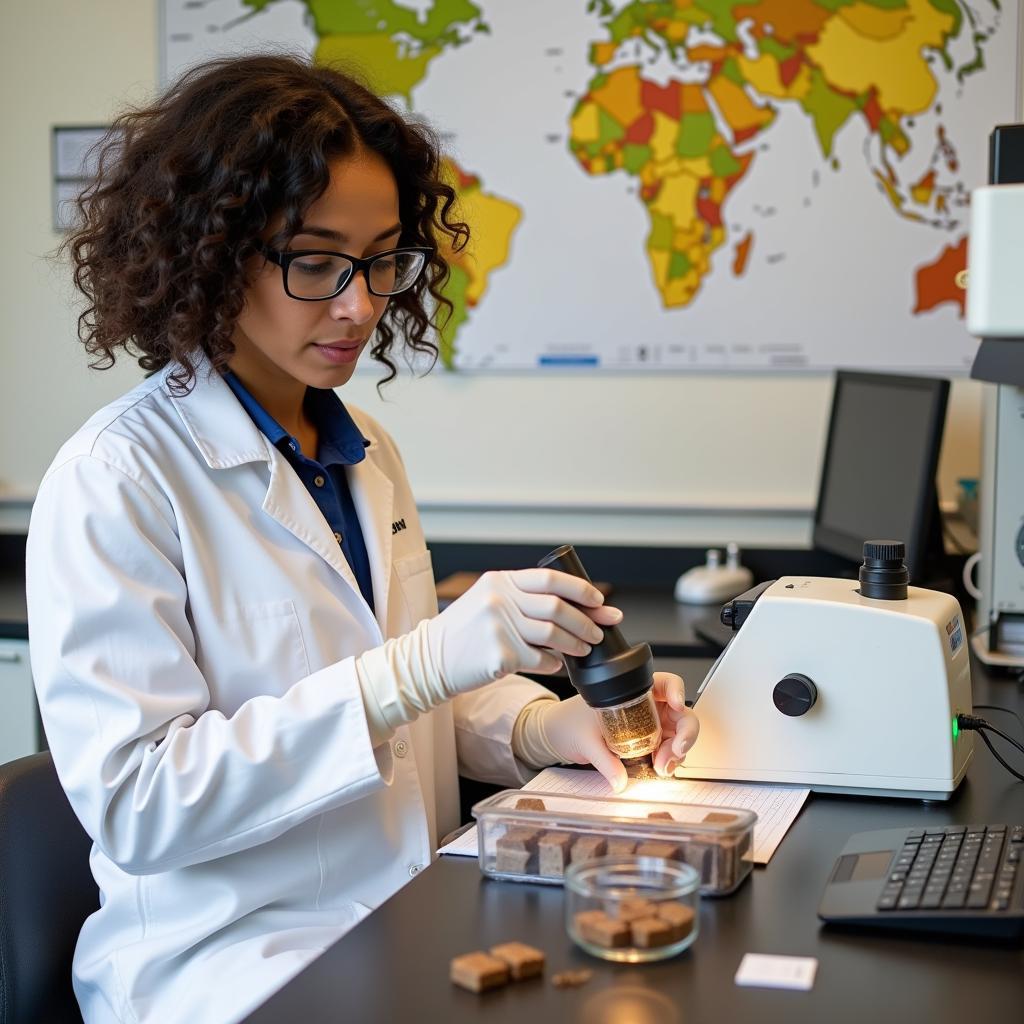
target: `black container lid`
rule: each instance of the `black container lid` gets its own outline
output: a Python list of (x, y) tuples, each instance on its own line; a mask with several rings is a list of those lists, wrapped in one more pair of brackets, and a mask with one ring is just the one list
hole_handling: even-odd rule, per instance
[[(597, 709), (610, 707), (638, 698), (650, 690), (653, 684), (653, 657), (649, 644), (630, 645), (617, 626), (602, 626), (604, 637), (601, 643), (593, 645), (590, 653), (582, 657), (563, 655), (570, 680), (587, 704)], [(555, 569), (592, 582), (572, 545), (562, 545), (537, 562), (539, 567)]]

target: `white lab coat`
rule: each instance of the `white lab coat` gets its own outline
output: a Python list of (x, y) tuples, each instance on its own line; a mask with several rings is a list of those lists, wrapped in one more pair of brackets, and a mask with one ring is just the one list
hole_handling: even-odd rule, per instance
[(60, 450), (38, 489), (28, 537), (27, 588), (32, 669), (49, 745), (72, 806), (92, 838), (91, 866), (102, 895), (102, 908), (86, 921), (75, 952), (74, 985), (87, 1022), (225, 1022), (239, 1019), (428, 864), (442, 834), (458, 824), (456, 750), (464, 774), (509, 785), (523, 782), (509, 742), (520, 708), (549, 691), (523, 678), (510, 676), (422, 717), (373, 750), (352, 659), (437, 612), (431, 562), (404, 469), (393, 441), (369, 415), (349, 408), (369, 444), (364, 461), (347, 469), (370, 560), (376, 617), (364, 601), (332, 531), (297, 475), (253, 423), (222, 379), (203, 361), (194, 390), (183, 398), (170, 394), (164, 369), (94, 415)]

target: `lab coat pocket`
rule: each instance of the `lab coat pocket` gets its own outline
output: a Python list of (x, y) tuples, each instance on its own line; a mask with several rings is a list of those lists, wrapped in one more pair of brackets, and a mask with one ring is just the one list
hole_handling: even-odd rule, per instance
[(255, 695), (283, 695), (299, 680), (311, 674), (306, 647), (294, 602), (287, 599), (280, 601), (241, 603), (225, 608), (220, 618), (225, 640), (232, 652), (230, 657), (221, 656), (216, 659), (217, 673), (218, 707), (227, 714)]
[(435, 582), (433, 577), (431, 553), (428, 549), (417, 554), (395, 559), (394, 569), (399, 581), (409, 618), (408, 628), (413, 628), (423, 619), (432, 617), (437, 614), (437, 602)]

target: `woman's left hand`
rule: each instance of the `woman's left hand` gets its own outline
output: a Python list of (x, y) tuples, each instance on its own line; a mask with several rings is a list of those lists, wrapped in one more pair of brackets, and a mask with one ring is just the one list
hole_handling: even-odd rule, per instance
[(659, 776), (671, 778), (684, 761), (686, 752), (692, 747), (699, 733), (699, 722), (695, 713), (685, 705), (685, 683), (679, 675), (663, 672), (654, 672), (653, 695), (658, 707), (663, 732), (662, 741), (653, 758), (654, 769)]
[[(606, 779), (614, 792), (619, 793), (625, 788), (628, 781), (626, 770), (618, 756), (609, 749), (601, 732), (598, 715), (578, 694), (563, 701), (549, 700), (537, 701), (523, 710), (532, 719), (525, 727), (535, 738), (535, 742), (549, 752), (555, 763), (592, 764)], [(681, 677), (670, 673), (654, 672), (653, 695), (657, 704), (663, 732), (661, 743), (653, 756), (655, 770), (662, 777), (671, 777), (696, 739), (699, 729), (697, 717), (684, 703), (684, 683)]]

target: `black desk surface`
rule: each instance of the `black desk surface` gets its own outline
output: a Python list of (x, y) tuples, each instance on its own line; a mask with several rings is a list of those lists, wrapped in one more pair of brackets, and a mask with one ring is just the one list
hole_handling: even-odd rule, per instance
[[(816, 916), (818, 902), (835, 859), (850, 834), (875, 828), (941, 825), (947, 823), (1024, 822), (1024, 786), (1003, 770), (979, 741), (965, 782), (949, 803), (813, 795), (767, 867), (758, 868), (732, 897), (702, 901), (700, 935), (689, 951), (664, 963), (638, 966), (607, 964), (576, 949), (565, 934), (561, 888), (483, 880), (474, 859), (443, 857), (332, 947), (248, 1019), (251, 1024), (330, 1021), (389, 1022), (401, 1021), (582, 1022), (589, 1024), (651, 1024), (820, 1022), (941, 1021), (975, 1023), (1024, 1019), (1024, 949), (966, 940), (953, 941), (834, 930), (822, 926)], [(512, 938), (543, 948), (548, 958), (547, 977), (478, 996), (454, 987), (447, 978), (450, 958)], [(744, 952), (814, 956), (820, 963), (811, 993), (738, 988), (732, 979)], [(975, 703), (997, 703), (1024, 713), (1024, 695), (1015, 680), (991, 678), (975, 670)], [(548, 979), (556, 970), (587, 966), (595, 977), (580, 989), (557, 990)], [(683, 673), (695, 686), (710, 662), (673, 660), (659, 666)], [(989, 720), (1010, 717), (984, 711)]]
[(608, 604), (620, 608), (624, 615), (622, 628), (631, 643), (646, 642), (650, 644), (656, 655), (667, 657), (713, 657), (717, 652), (695, 633), (694, 628), (704, 620), (717, 620), (721, 605), (707, 606), (682, 605), (674, 601), (670, 592), (648, 589), (618, 589), (609, 596)]

